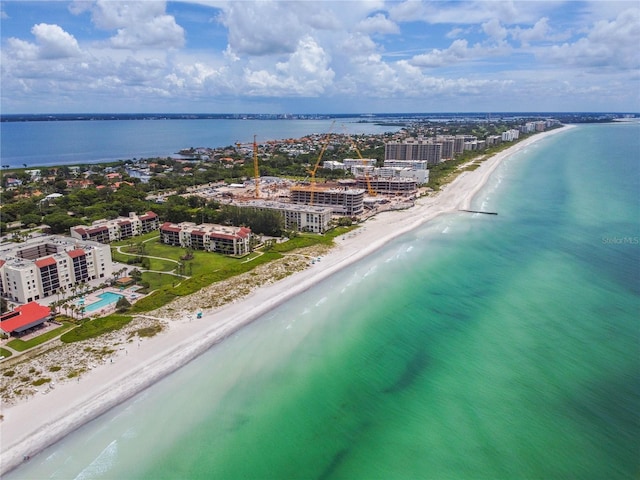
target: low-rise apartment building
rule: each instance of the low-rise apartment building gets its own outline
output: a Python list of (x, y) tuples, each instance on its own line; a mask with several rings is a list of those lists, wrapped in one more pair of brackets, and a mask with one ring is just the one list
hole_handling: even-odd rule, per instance
[(251, 230), (246, 227), (237, 227), (214, 224), (196, 224), (192, 222), (182, 222), (177, 224), (166, 222), (160, 227), (160, 238), (162, 243), (169, 245), (221, 253), (228, 255), (243, 255), (251, 252)]
[(329, 229), (332, 216), (332, 209), (329, 207), (317, 206), (262, 200), (248, 200), (248, 201), (235, 204), (240, 207), (252, 208), (258, 210), (269, 210), (278, 212), (284, 220), (284, 228), (288, 230), (293, 230), (306, 231), (316, 233), (324, 233)]
[(134, 212), (129, 213), (129, 217), (121, 217), (111, 220), (102, 219), (93, 222), (91, 226), (75, 226), (70, 228), (71, 237), (83, 240), (90, 240), (102, 243), (109, 243), (122, 240), (147, 233), (159, 229), (159, 216), (150, 210), (143, 215), (139, 216)]

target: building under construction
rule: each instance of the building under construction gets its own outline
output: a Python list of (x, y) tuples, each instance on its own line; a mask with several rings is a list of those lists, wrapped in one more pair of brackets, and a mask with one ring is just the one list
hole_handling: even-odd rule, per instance
[(364, 210), (364, 198), (365, 190), (357, 188), (323, 188), (313, 185), (309, 186), (295, 186), (290, 189), (290, 200), (292, 203), (316, 206), (330, 207), (335, 215), (356, 216), (362, 214)]
[(362, 176), (356, 178), (356, 188), (367, 188), (369, 187), (378, 194), (386, 194), (390, 195), (403, 194), (403, 195), (413, 193), (417, 191), (417, 181), (411, 178), (399, 177), (390, 178), (376, 177), (366, 177)]

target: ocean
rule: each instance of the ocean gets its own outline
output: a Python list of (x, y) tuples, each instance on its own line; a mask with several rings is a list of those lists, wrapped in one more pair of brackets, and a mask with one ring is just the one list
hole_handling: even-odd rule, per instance
[(640, 223), (640, 124), (583, 125), (540, 141), (502, 162), (471, 206), (499, 212), (497, 216), (462, 213), (444, 215), (403, 236), (272, 311), (157, 384), (85, 426), (7, 475), (5, 479), (419, 479), (637, 479), (640, 473)]
[[(328, 132), (332, 123), (332, 119), (302, 120), (163, 119), (153, 120), (111, 120), (0, 122), (0, 160), (3, 167), (9, 166), (15, 168), (42, 166), (85, 164), (132, 159), (175, 156), (180, 149), (194, 147), (208, 147), (215, 148), (233, 145), (237, 142), (244, 143), (253, 142), (254, 134), (258, 142), (300, 137), (310, 134), (323, 134)], [(397, 131), (399, 127), (363, 123), (362, 118), (341, 118), (336, 121), (333, 132), (353, 135), (360, 134), (377, 134), (389, 131)]]

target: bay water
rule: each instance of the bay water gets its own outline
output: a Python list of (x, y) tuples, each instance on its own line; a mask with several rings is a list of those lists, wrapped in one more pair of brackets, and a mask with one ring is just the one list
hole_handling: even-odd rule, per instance
[(269, 313), (146, 391), (83, 427), (10, 474), (5, 478), (148, 479), (631, 479), (639, 477), (640, 446), (640, 125), (634, 124), (581, 126), (542, 140), (504, 161), (474, 200), (473, 208), (497, 211), (497, 216), (461, 213), (442, 216), (409, 233)]
[[(93, 120), (0, 122), (0, 160), (2, 165), (21, 169), (25, 164), (29, 167), (95, 163), (121, 160), (173, 156), (181, 149), (203, 147), (217, 148), (233, 145), (237, 142), (244, 143), (253, 142), (254, 134), (258, 142), (301, 137), (310, 134), (323, 134), (329, 132), (333, 119), (254, 120), (212, 119), (159, 119), (155, 120)], [(333, 133), (362, 134), (377, 134), (400, 129), (396, 127), (364, 122), (359, 118), (340, 118), (334, 126)]]

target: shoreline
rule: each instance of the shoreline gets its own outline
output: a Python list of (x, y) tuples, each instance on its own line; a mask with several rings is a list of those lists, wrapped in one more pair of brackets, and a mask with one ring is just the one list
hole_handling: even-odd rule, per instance
[(120, 349), (113, 363), (103, 363), (85, 374), (78, 381), (72, 380), (58, 385), (46, 395), (36, 395), (2, 409), (3, 419), (0, 423), (0, 476), (21, 465), (25, 454), (32, 457), (90, 421), (144, 390), (271, 310), (387, 244), (392, 240), (443, 214), (469, 208), (473, 199), (484, 186), (502, 161), (541, 139), (568, 130), (572, 125), (534, 135), (483, 161), (477, 170), (460, 173), (456, 179), (433, 196), (418, 199), (415, 206), (403, 211), (383, 212), (364, 222), (356, 235), (336, 238), (336, 245), (318, 262), (275, 283), (261, 287), (238, 301), (205, 313), (202, 319), (191, 318), (190, 312), (184, 312), (182, 319), (172, 322), (169, 328), (154, 337)]

